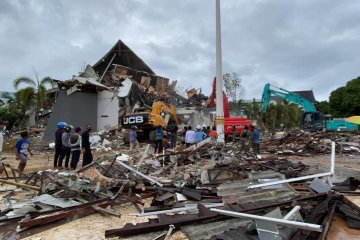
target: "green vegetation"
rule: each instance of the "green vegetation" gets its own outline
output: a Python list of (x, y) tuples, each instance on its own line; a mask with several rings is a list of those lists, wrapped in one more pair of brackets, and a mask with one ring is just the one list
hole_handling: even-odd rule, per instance
[(360, 115), (360, 76), (358, 78), (348, 81), (346, 85), (335, 90), (330, 94), (329, 103), (331, 110), (332, 115), (335, 117), (347, 117), (355, 115)]
[[(50, 77), (46, 77), (40, 80), (39, 81), (38, 75), (36, 71), (34, 71), (36, 79), (36, 81), (28, 77), (23, 76), (18, 78), (13, 81), (14, 88), (19, 91), (16, 94), (16, 100), (21, 108), (21, 109), (24, 114), (29, 110), (35, 105), (35, 110), (38, 111), (42, 108), (44, 103), (46, 99), (46, 94), (47, 86), (54, 87), (54, 82)], [(18, 90), (19, 86), (23, 84), (29, 85), (28, 87)]]

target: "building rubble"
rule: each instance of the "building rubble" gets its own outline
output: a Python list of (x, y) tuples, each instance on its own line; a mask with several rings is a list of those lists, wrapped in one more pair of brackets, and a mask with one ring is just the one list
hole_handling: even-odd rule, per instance
[[(0, 180), (0, 192), (2, 197), (0, 217), (0, 224), (16, 223), (18, 232), (23, 232), (63, 220), (69, 221), (96, 213), (120, 218), (122, 213), (113, 208), (129, 202), (139, 210), (131, 216), (148, 217), (148, 222), (134, 224), (130, 222), (119, 228), (107, 229), (104, 233), (105, 238), (140, 236), (144, 238), (157, 235), (161, 239), (180, 230), (190, 239), (241, 239), (245, 237), (255, 239), (324, 239), (327, 233), (334, 214), (342, 215), (346, 220), (349, 228), (360, 229), (360, 209), (348, 196), (358, 196), (360, 180), (355, 177), (350, 178), (343, 182), (334, 184), (332, 180), (335, 168), (329, 160), (337, 154), (359, 154), (356, 148), (360, 138), (356, 134), (304, 133), (270, 135), (263, 138), (262, 145), (263, 158), (259, 160), (253, 152), (245, 153), (234, 143), (219, 146), (214, 139), (209, 138), (189, 148), (179, 148), (175, 151), (167, 150), (160, 154), (153, 154), (153, 147), (144, 143), (142, 148), (135, 151), (126, 150), (121, 139), (112, 130), (94, 134), (93, 147), (109, 154), (99, 158), (91, 164), (76, 171), (69, 172), (54, 170), (39, 171), (28, 174), (21, 173), (9, 165), (5, 165), (6, 176)], [(297, 153), (306, 154), (310, 158), (315, 154), (325, 154), (328, 158), (330, 170), (315, 169), (311, 165), (286, 159), (286, 155), (292, 155)], [(152, 199), (149, 207), (144, 206), (144, 199)], [(259, 183), (267, 186), (254, 188)], [(334, 148), (330, 147), (335, 139)], [(324, 177), (310, 177), (320, 175)]]

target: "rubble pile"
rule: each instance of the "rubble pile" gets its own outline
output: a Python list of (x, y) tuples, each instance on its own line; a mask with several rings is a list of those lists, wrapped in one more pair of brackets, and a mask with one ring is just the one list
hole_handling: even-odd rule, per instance
[(262, 140), (262, 148), (263, 152), (274, 153), (285, 155), (298, 155), (321, 154), (329, 154), (331, 151), (331, 142), (334, 141), (336, 142), (336, 153), (356, 154), (360, 154), (360, 138), (358, 132), (348, 132), (344, 133), (332, 132), (306, 132), (299, 130), (295, 130), (293, 131), (283, 132), (279, 132), (270, 136), (264, 137)]
[[(30, 228), (41, 226), (63, 219), (69, 220), (95, 213), (120, 217), (121, 212), (115, 210), (116, 206), (129, 202), (133, 203), (140, 212), (130, 214), (137, 217), (151, 217), (150, 221), (136, 224), (128, 223), (121, 227), (105, 230), (105, 237), (124, 237), (142, 234), (145, 239), (155, 234), (164, 236), (180, 229), (191, 239), (228, 239), (223, 236), (231, 233), (238, 240), (240, 236), (255, 237), (266, 239), (257, 217), (264, 215), (269, 216), (269, 224), (279, 218), (287, 218), (290, 223), (278, 229), (277, 224), (271, 226), (272, 233), (287, 239), (300, 235), (304, 239), (317, 239), (328, 231), (327, 227), (336, 211), (350, 219), (352, 227), (358, 227), (354, 219), (360, 216), (358, 211), (348, 208), (349, 203), (342, 194), (356, 192), (359, 188), (358, 180), (353, 178), (334, 187), (324, 180), (308, 176), (309, 165), (269, 156), (259, 159), (253, 154), (245, 154), (233, 143), (222, 145), (210, 138), (188, 148), (180, 148), (175, 151), (167, 150), (160, 154), (153, 154), (154, 149), (149, 144), (140, 149), (133, 151), (121, 149), (121, 153), (100, 157), (94, 162), (76, 171), (68, 172), (53, 170), (41, 171), (23, 175), (7, 165), (7, 177), (0, 180), (0, 190), (3, 201), (0, 214), (0, 223), (12, 222), (17, 225), (17, 232), (25, 232)], [(111, 143), (119, 139), (115, 133), (104, 132), (95, 135), (102, 147), (105, 138)], [(203, 231), (213, 223), (219, 228), (215, 232), (196, 235), (193, 229), (196, 225), (199, 232)], [(278, 144), (291, 144), (291, 137), (287, 136), (279, 139), (272, 139)], [(237, 214), (247, 214), (244, 220), (237, 220), (236, 228), (230, 223)], [(315, 140), (323, 135), (313, 134), (296, 136)], [(147, 198), (152, 198), (150, 206), (143, 208), (143, 201)], [(310, 228), (304, 227), (301, 223), (312, 224)], [(352, 142), (357, 136), (348, 137)], [(332, 173), (324, 173), (327, 177)]]

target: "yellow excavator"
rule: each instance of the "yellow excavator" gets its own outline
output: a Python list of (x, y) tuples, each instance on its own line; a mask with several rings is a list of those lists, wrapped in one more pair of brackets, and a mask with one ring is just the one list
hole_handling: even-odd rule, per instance
[(151, 141), (155, 141), (155, 130), (159, 124), (166, 130), (168, 124), (175, 120), (176, 125), (178, 125), (179, 121), (177, 117), (176, 112), (173, 106), (165, 103), (161, 101), (157, 101), (153, 103), (151, 108), (147, 107), (143, 107), (135, 109), (133, 113), (126, 114), (121, 121), (123, 128), (128, 129), (134, 126), (136, 127), (139, 136), (147, 138)]

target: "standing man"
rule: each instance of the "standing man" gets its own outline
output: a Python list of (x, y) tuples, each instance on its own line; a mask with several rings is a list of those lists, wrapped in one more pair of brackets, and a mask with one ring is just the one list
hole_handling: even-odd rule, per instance
[(235, 145), (237, 138), (238, 140), (238, 136), (236, 126), (232, 126), (232, 140)]
[(76, 170), (78, 162), (79, 162), (81, 153), (82, 145), (82, 138), (80, 134), (81, 130), (80, 126), (75, 128), (75, 132), (70, 138), (70, 144), (72, 155), (70, 166), (71, 170)]
[(251, 132), (252, 132), (251, 136), (253, 148), (255, 154), (257, 158), (260, 154), (260, 134), (256, 127), (252, 126), (251, 127)]
[(249, 143), (249, 135), (248, 126), (245, 126), (244, 129), (241, 134), (241, 152), (244, 151), (246, 153), (248, 153)]
[(195, 131), (193, 131), (191, 126), (189, 126), (188, 129), (187, 133), (186, 131), (185, 140), (186, 146), (187, 148), (194, 144), (195, 142)]
[(213, 126), (211, 131), (209, 133), (209, 137), (214, 138), (216, 138), (217, 134), (216, 130), (216, 126)]
[(4, 141), (3, 134), (4, 123), (0, 120), (0, 174), (4, 171), (4, 167), (2, 163), (2, 157), (3, 141)]
[(89, 123), (86, 128), (86, 131), (83, 132), (81, 136), (82, 138), (82, 143), (83, 159), (83, 163), (82, 165), (83, 167), (89, 164), (93, 161), (93, 156), (91, 152), (89, 137), (90, 137), (89, 135), (90, 131), (91, 133), (92, 127)]
[[(196, 143), (200, 142), (206, 138), (207, 137), (206, 133), (204, 133), (199, 124), (196, 129), (195, 136), (195, 141)], [(206, 128), (205, 129), (206, 131)]]
[(130, 149), (131, 150), (133, 150), (135, 146), (135, 149), (139, 147), (139, 144), (137, 140), (137, 134), (135, 128), (135, 126), (132, 126), (130, 131), (129, 132)]
[(70, 139), (71, 128), (70, 126), (66, 126), (64, 131), (62, 134), (62, 149), (60, 159), (58, 163), (58, 168), (62, 169), (62, 164), (64, 157), (65, 159), (65, 167), (68, 171), (69, 169), (69, 161), (71, 152)]
[(208, 134), (207, 128), (205, 124), (203, 124), (202, 127), (202, 133), (203, 131), (206, 135), (207, 138)]
[(155, 148), (155, 153), (154, 151), (155, 155), (158, 149), (158, 153), (161, 153), (163, 146), (162, 147), (164, 132), (163, 134), (163, 130), (160, 124), (159, 124), (156, 129), (155, 132), (156, 137)]
[(170, 141), (171, 147), (174, 151), (175, 150), (177, 139), (178, 126), (177, 126), (175, 121), (173, 120), (169, 126), (168, 127), (168, 128), (170, 132)]
[(58, 122), (57, 125), (57, 130), (55, 133), (55, 147), (54, 164), (54, 168), (57, 168), (58, 164), (60, 160), (60, 157), (62, 149), (62, 133), (64, 132), (64, 128), (66, 125), (66, 123), (64, 122)]
[(15, 155), (17, 160), (20, 160), (18, 167), (18, 171), (23, 172), (27, 162), (28, 154), (29, 152), (32, 157), (33, 155), (33, 154), (30, 148), (29, 133), (27, 132), (22, 132), (21, 135), (21, 139), (18, 140), (15, 146)]

